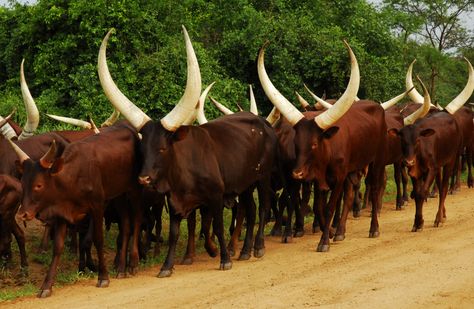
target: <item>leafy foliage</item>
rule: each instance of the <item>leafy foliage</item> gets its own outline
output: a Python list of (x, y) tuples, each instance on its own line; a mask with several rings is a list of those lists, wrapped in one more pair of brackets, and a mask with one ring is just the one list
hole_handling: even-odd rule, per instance
[[(21, 108), (15, 119), (20, 123), (24, 122), (19, 84), (19, 64), (24, 57), (26, 79), (41, 112), (84, 118), (91, 114), (98, 123), (108, 117), (112, 110), (99, 84), (96, 66), (98, 49), (102, 38), (111, 27), (117, 29), (108, 46), (108, 62), (111, 73), (120, 89), (152, 118), (157, 119), (166, 114), (180, 98), (186, 81), (186, 65), (181, 25), (185, 25), (189, 32), (200, 63), (203, 87), (216, 80), (211, 95), (235, 111), (237, 103), (248, 109), (248, 84), (253, 84), (261, 113), (266, 115), (272, 107), (260, 87), (256, 69), (256, 56), (261, 45), (267, 40), (271, 42), (266, 57), (266, 67), (275, 84), (290, 100), (295, 101), (294, 90), (303, 93), (304, 83), (321, 95), (324, 91), (330, 97), (337, 97), (344, 91), (349, 75), (347, 53), (342, 43), (343, 38), (350, 43), (357, 55), (360, 64), (362, 79), (359, 97), (384, 101), (404, 91), (404, 76), (407, 65), (417, 56), (418, 61), (415, 71), (428, 81), (431, 77), (432, 67), (436, 65), (439, 83), (436, 98), (443, 106), (463, 87), (466, 80), (465, 67), (459, 60), (443, 54), (432, 47), (408, 40), (402, 33), (401, 24), (405, 33), (412, 34), (420, 29), (422, 20), (408, 16), (403, 10), (394, 10), (395, 4), (379, 11), (364, 0), (303, 0), (299, 1), (279, 0), (240, 0), (130, 1), (40, 0), (32, 5), (24, 5), (13, 2), (12, 7), (0, 8), (0, 94), (3, 99), (0, 114), (8, 114), (14, 105)], [(41, 130), (48, 130), (58, 125), (42, 116)], [(220, 115), (210, 104), (205, 110), (210, 120)]]

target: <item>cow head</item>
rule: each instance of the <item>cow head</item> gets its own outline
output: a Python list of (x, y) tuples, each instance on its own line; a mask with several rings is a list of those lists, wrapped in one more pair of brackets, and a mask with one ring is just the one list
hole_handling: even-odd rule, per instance
[(348, 110), (354, 101), (358, 90), (360, 77), (359, 70), (356, 58), (348, 44), (344, 42), (348, 49), (351, 60), (351, 74), (349, 84), (346, 90), (340, 98), (327, 110), (319, 114), (313, 118), (307, 118), (280, 93), (274, 86), (267, 75), (264, 64), (264, 51), (267, 43), (260, 49), (258, 60), (258, 75), (263, 88), (268, 98), (292, 125), (295, 131), (295, 137), (296, 165), (293, 171), (293, 177), (297, 179), (309, 181), (314, 179), (318, 180), (320, 187), (326, 189), (325, 169), (327, 164), (329, 150), (326, 142), (338, 132), (338, 127), (333, 124)]
[(34, 161), (15, 144), (10, 142), (18, 156), (17, 166), (22, 175), (21, 182), (23, 190), (23, 196), (21, 206), (17, 214), (22, 220), (30, 220), (36, 217), (40, 219), (53, 216), (41, 216), (41, 214), (50, 203), (54, 203), (55, 196), (49, 194), (55, 186), (55, 176), (62, 170), (63, 164), (62, 158), (55, 158), (56, 154), (56, 143), (54, 139), (49, 149), (39, 161)]
[(107, 66), (106, 55), (106, 46), (112, 30), (108, 32), (101, 45), (98, 60), (98, 70), (100, 81), (106, 95), (115, 108), (122, 113), (127, 120), (139, 131), (142, 136), (141, 150), (144, 157), (143, 162), (143, 168), (139, 177), (139, 182), (145, 185), (149, 185), (157, 181), (158, 177), (164, 172), (165, 167), (169, 162), (170, 151), (172, 143), (177, 139), (183, 139), (187, 131), (186, 127), (180, 128), (182, 124), (189, 121), (189, 116), (195, 114), (197, 103), (201, 94), (201, 77), (198, 62), (186, 29), (183, 27), (186, 48), (187, 60), (187, 82), (185, 92), (174, 109), (158, 122), (153, 121), (121, 92), (113, 81)]
[(421, 169), (419, 160), (419, 156), (421, 149), (421, 144), (423, 143), (423, 139), (432, 135), (435, 133), (433, 129), (429, 128), (421, 129), (418, 122), (417, 124), (405, 126), (400, 130), (394, 129), (389, 129), (389, 134), (393, 136), (399, 136), (401, 140), (402, 152), (404, 163), (408, 167), (409, 175), (416, 178), (421, 176)]

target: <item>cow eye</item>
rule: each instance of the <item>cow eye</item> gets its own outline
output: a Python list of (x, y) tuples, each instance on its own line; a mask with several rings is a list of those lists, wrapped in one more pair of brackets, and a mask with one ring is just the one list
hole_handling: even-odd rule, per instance
[(35, 185), (34, 189), (37, 191), (42, 189), (43, 187), (44, 186), (40, 183), (39, 183)]

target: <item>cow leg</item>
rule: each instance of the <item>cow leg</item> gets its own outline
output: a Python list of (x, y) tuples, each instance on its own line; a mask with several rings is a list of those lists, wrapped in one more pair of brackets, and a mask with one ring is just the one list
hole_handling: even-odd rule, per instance
[(53, 257), (47, 274), (45, 278), (38, 294), (36, 295), (40, 298), (50, 297), (52, 293), (52, 286), (54, 282), (56, 275), (57, 271), (57, 267), (62, 253), (64, 248), (64, 244), (67, 231), (67, 226), (65, 222), (58, 219), (54, 227), (55, 234), (54, 236), (54, 240)]
[(466, 147), (466, 161), (468, 174), (467, 179), (467, 184), (469, 188), (470, 188), (474, 187), (474, 182), (471, 169), (472, 163), (472, 151), (471, 146), (467, 146), (469, 147)]
[(400, 161), (393, 163), (394, 171), (394, 177), (396, 188), (396, 210), (401, 210), (404, 205), (404, 199), (402, 195), (401, 185), (402, 169), (402, 165)]
[(353, 203), (354, 195), (353, 185), (351, 181), (347, 178), (344, 182), (344, 191), (343, 210), (337, 229), (336, 233), (334, 237), (334, 241), (341, 241), (345, 239), (346, 226), (346, 222), (349, 211), (350, 205), (354, 204)]
[(229, 242), (228, 247), (229, 255), (234, 257), (236, 249), (239, 236), (241, 232), (242, 227), (245, 213), (244, 205), (241, 205), (241, 204), (240, 200), (239, 203), (232, 208), (233, 212), (233, 217), (235, 211), (235, 227), (231, 235), (231, 238)]
[(288, 194), (288, 190), (286, 188), (282, 190), (282, 192), (278, 198), (276, 198), (277, 210), (275, 213), (275, 222), (273, 227), (270, 233), (271, 236), (282, 236), (283, 217), (284, 209), (287, 208), (289, 203), (290, 203), (290, 199)]
[(143, 215), (142, 191), (138, 189), (129, 193), (129, 201), (128, 205), (132, 208), (130, 211), (133, 223), (132, 240), (131, 251), (129, 257), (129, 273), (132, 275), (136, 275), (138, 271), (139, 259), (139, 253), (140, 237)]
[(461, 171), (462, 167), (461, 164), (462, 164), (460, 159), (459, 161), (459, 156), (457, 156), (456, 164), (455, 165), (451, 178), (451, 184), (449, 187), (449, 193), (452, 194), (459, 190), (461, 185), (460, 186)]
[(379, 230), (378, 215), (382, 206), (382, 198), (385, 185), (386, 176), (385, 169), (385, 165), (383, 161), (375, 161), (370, 165), (368, 173), (368, 181), (370, 185), (371, 190), (370, 195), (372, 207), (371, 214), (371, 223), (369, 233), (369, 238), (377, 238), (380, 234)]
[(40, 253), (41, 252), (47, 252), (48, 250), (49, 245), (49, 241), (51, 237), (51, 226), (47, 225), (45, 225), (42, 237), (39, 248)]
[(304, 234), (304, 217), (306, 212), (308, 212), (308, 211), (302, 208), (307, 207), (309, 208), (308, 203), (309, 202), (304, 202), (303, 198), (307, 198), (303, 195), (307, 194), (309, 200), (309, 194), (304, 192), (307, 191), (311, 191), (307, 189), (308, 183), (302, 182), (300, 184), (303, 193), (301, 198), (299, 192), (298, 193), (298, 197), (299, 203), (296, 204), (294, 209), (295, 211), (295, 230), (293, 236), (296, 237), (302, 237)]
[(92, 215), (93, 225), (93, 239), (94, 245), (96, 249), (98, 258), (98, 281), (96, 287), (109, 287), (109, 276), (105, 261), (104, 254), (104, 247), (103, 224), (104, 213), (103, 206), (104, 208), (104, 203), (99, 204), (93, 205), (94, 206), (90, 208), (93, 209)]
[(361, 204), (360, 193), (360, 189), (361, 185), (360, 180), (358, 183), (353, 185), (354, 195), (354, 200), (352, 204), (352, 207), (353, 217), (356, 218), (360, 217)]
[(160, 272), (157, 276), (160, 278), (167, 277), (171, 276), (173, 270), (175, 254), (176, 249), (177, 241), (179, 237), (179, 228), (181, 220), (181, 216), (175, 214), (173, 208), (174, 207), (169, 207), (170, 214), (169, 237), (169, 244), (167, 256), (164, 263), (161, 268)]
[[(218, 202), (211, 206), (211, 210), (213, 214), (213, 222), (212, 220), (213, 231), (217, 237), (219, 242), (220, 252), (221, 258), (219, 270), (228, 270), (232, 268), (232, 264), (225, 242), (224, 234), (223, 213), (223, 205), (222, 201)], [(248, 223), (247, 228), (251, 228)]]
[(323, 209), (325, 209), (325, 205), (327, 202), (327, 197), (328, 191), (322, 191), (317, 187), (317, 183), (314, 183), (314, 189), (315, 195), (314, 193), (313, 207), (314, 217), (313, 221), (312, 232), (315, 233), (321, 231), (321, 227), (324, 227), (324, 214)]
[(300, 210), (302, 214), (303, 217), (310, 213), (311, 212), (311, 208), (309, 206), (310, 197), (311, 193), (311, 183), (309, 182), (302, 182), (301, 187), (302, 190), (301, 195), (301, 199)]
[(81, 245), (83, 246), (83, 250), (85, 251), (85, 264), (87, 268), (89, 268), (90, 271), (95, 272), (97, 271), (97, 267), (94, 262), (92, 257), (91, 248), (92, 250), (93, 234), (94, 230), (93, 221), (94, 220), (90, 219), (89, 222), (86, 235), (85, 236), (84, 241)]
[(412, 232), (416, 232), (424, 230), (423, 229), (424, 221), (422, 211), (423, 204), (425, 200), (425, 196), (422, 193), (422, 184), (420, 179), (418, 179), (412, 178), (413, 191), (415, 192), (414, 196), (415, 198), (416, 210), (413, 228), (412, 227)]
[(341, 209), (343, 194), (341, 193), (338, 199), (338, 201), (335, 210), (334, 215), (332, 219), (332, 224), (330, 228), (330, 238), (334, 238), (333, 237), (335, 233), (334, 230), (336, 229), (339, 224), (341, 217)]
[(434, 222), (434, 227), (438, 227), (442, 225), (446, 220), (445, 205), (445, 201), (448, 189), (448, 186), (449, 176), (452, 172), (452, 167), (448, 164), (443, 168), (442, 175), (442, 180), (440, 193), (438, 210), (435, 221)]
[(270, 208), (271, 200), (271, 181), (269, 178), (267, 181), (263, 181), (259, 182), (257, 189), (258, 189), (259, 205), (259, 223), (254, 246), (254, 256), (257, 258), (261, 258), (265, 254), (264, 235), (265, 222), (264, 218), (266, 211)]
[[(251, 255), (251, 251), (253, 244), (253, 232), (255, 224), (256, 218), (256, 206), (253, 197), (253, 188), (252, 188), (245, 191), (239, 195), (239, 203), (241, 207), (245, 207), (247, 227), (246, 225), (246, 233), (243, 246), (238, 259), (241, 260), (248, 260)], [(259, 206), (263, 209), (262, 205)], [(265, 220), (262, 217), (261, 220)]]
[(152, 211), (154, 215), (155, 222), (155, 226), (156, 242), (154, 250), (154, 257), (158, 257), (160, 253), (161, 229), (162, 231), (162, 214), (164, 206), (165, 201), (164, 199), (164, 195), (160, 195), (160, 197), (159, 201), (152, 206)]
[[(201, 208), (201, 218), (202, 224), (201, 222), (202, 227), (201, 230), (204, 234), (204, 239), (205, 241), (204, 246), (208, 254), (212, 257), (216, 257), (218, 253), (218, 251), (210, 232), (212, 219), (212, 215), (209, 210), (205, 208)], [(242, 216), (242, 221), (240, 225), (240, 229), (242, 226), (243, 218)]]
[(292, 242), (292, 218), (293, 212), (295, 208), (298, 205), (299, 201), (299, 183), (295, 182), (296, 181), (294, 181), (288, 182), (290, 196), (290, 200), (287, 206), (287, 220), (284, 231), (283, 230), (282, 241), (283, 243), (287, 243)]
[(330, 196), (329, 201), (326, 207), (324, 222), (323, 229), (323, 233), (321, 237), (320, 241), (317, 247), (317, 252), (325, 252), (329, 251), (330, 227), (332, 219), (334, 215), (335, 209), (338, 203), (343, 190), (343, 180), (336, 180), (336, 186), (332, 191)]
[(401, 177), (402, 183), (403, 201), (406, 203), (408, 203), (409, 199), (408, 194), (408, 182), (409, 180), (406, 168), (405, 167), (402, 162), (401, 167)]
[(193, 259), (195, 255), (195, 241), (196, 219), (196, 209), (194, 209), (187, 218), (187, 225), (188, 235), (187, 246), (185, 254), (181, 263), (181, 264), (186, 265), (190, 265), (193, 263)]
[(12, 231), (18, 245), (19, 250), (20, 254), (20, 265), (22, 269), (22, 272), (26, 274), (27, 272), (28, 264), (26, 251), (25, 246), (26, 240), (25, 242), (25, 237), (24, 232), (20, 227), (16, 222), (13, 222)]
[(119, 229), (120, 231), (117, 237), (117, 252), (116, 259), (115, 263), (116, 263), (117, 272), (116, 279), (126, 278), (126, 264), (127, 258), (128, 244), (130, 233), (130, 218), (128, 214), (127, 207), (126, 205), (121, 205), (118, 210), (120, 214), (119, 213), (120, 220), (119, 224), (120, 228)]

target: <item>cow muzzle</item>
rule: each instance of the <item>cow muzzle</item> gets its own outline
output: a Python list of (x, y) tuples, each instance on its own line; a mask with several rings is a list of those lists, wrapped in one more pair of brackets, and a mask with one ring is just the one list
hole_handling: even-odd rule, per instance
[(16, 216), (21, 220), (24, 221), (28, 221), (32, 220), (35, 216), (35, 213), (28, 211), (23, 211), (22, 208), (21, 210), (22, 206), (21, 204), (20, 207), (19, 211), (18, 211)]
[(151, 183), (151, 177), (147, 175), (143, 176), (139, 176), (138, 179), (140, 184), (146, 186), (150, 185)]
[(305, 174), (302, 170), (294, 170), (292, 174), (293, 178), (295, 179), (302, 180), (304, 178)]
[(406, 159), (405, 161), (405, 165), (408, 167), (413, 167), (415, 165), (416, 161), (415, 159), (409, 159), (411, 160)]

